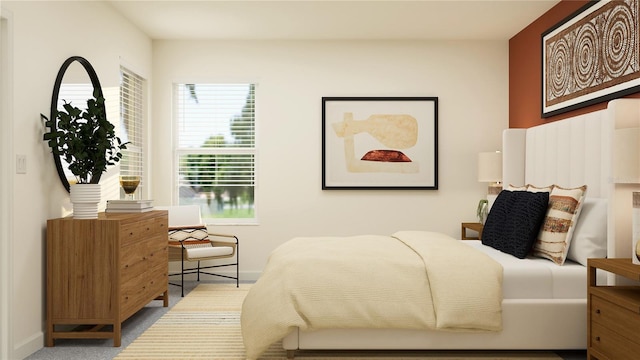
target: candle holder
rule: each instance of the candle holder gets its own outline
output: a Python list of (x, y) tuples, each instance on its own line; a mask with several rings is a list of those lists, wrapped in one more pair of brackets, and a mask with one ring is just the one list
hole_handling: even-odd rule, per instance
[(123, 189), (126, 195), (127, 200), (134, 200), (134, 194), (140, 182), (140, 176), (125, 175), (120, 177), (120, 185)]

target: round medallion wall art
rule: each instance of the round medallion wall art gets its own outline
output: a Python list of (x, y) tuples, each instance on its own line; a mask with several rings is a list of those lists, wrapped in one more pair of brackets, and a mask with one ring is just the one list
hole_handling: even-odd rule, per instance
[(637, 38), (638, 9), (640, 0), (612, 1), (604, 0), (599, 2), (591, 2), (577, 15), (571, 17), (543, 34), (543, 103), (542, 116), (546, 117), (604, 101), (638, 91), (640, 71)]

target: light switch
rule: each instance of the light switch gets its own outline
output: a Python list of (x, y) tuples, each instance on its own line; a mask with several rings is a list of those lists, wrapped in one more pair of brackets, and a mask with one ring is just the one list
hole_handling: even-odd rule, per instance
[(19, 174), (26, 174), (27, 172), (26, 155), (16, 155), (16, 173)]

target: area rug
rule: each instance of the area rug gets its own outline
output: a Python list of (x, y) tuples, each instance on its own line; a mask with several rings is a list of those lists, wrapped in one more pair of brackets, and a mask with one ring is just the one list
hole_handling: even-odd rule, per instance
[[(120, 353), (114, 358), (119, 360), (128, 359), (212, 359), (237, 360), (244, 359), (245, 355), (240, 326), (240, 314), (242, 302), (250, 287), (247, 283), (237, 288), (231, 284), (200, 284)], [(296, 359), (307, 360), (360, 360), (365, 359), (388, 360), (417, 360), (421, 359), (436, 360), (483, 360), (562, 359), (551, 352), (536, 352), (502, 351), (492, 352), (480, 351), (476, 352), (460, 351), (451, 352), (445, 351), (370, 352), (362, 351), (301, 351), (296, 353)], [(286, 354), (280, 343), (275, 343), (260, 358), (265, 360), (286, 359)]]

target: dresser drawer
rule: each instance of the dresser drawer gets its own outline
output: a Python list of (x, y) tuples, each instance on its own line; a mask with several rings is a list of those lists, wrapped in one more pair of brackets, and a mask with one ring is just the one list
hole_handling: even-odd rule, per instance
[(592, 323), (590, 343), (591, 347), (611, 359), (620, 360), (637, 360), (640, 355), (640, 345), (631, 341), (617, 333), (597, 323)]
[(168, 267), (167, 262), (163, 264), (159, 264), (150, 269), (150, 273), (148, 274), (147, 281), (148, 286), (147, 287), (151, 297), (155, 297), (159, 295), (163, 292), (168, 289)]
[[(640, 314), (619, 306), (611, 302), (594, 295), (590, 295), (591, 299), (590, 305), (591, 321), (602, 325), (617, 333), (622, 334), (628, 339), (640, 344)], [(640, 358), (640, 352), (637, 357)]]
[(125, 248), (134, 244), (142, 239), (154, 239), (157, 241), (162, 238), (168, 241), (167, 229), (165, 220), (161, 217), (131, 223), (121, 226), (121, 246)]
[(149, 263), (147, 263), (148, 266), (143, 274), (127, 281), (123, 281), (121, 288), (121, 308), (125, 319), (138, 309), (144, 306), (152, 300), (163, 293), (168, 288), (168, 266), (166, 262), (162, 263), (156, 262), (153, 266)]
[(138, 281), (137, 279), (149, 272), (151, 268), (157, 267), (159, 265), (163, 265), (168, 267), (168, 247), (166, 243), (159, 246), (152, 242), (142, 242), (131, 247), (131, 249), (136, 249), (136, 251), (125, 252), (121, 254), (120, 278), (122, 283), (126, 283), (131, 280)]

